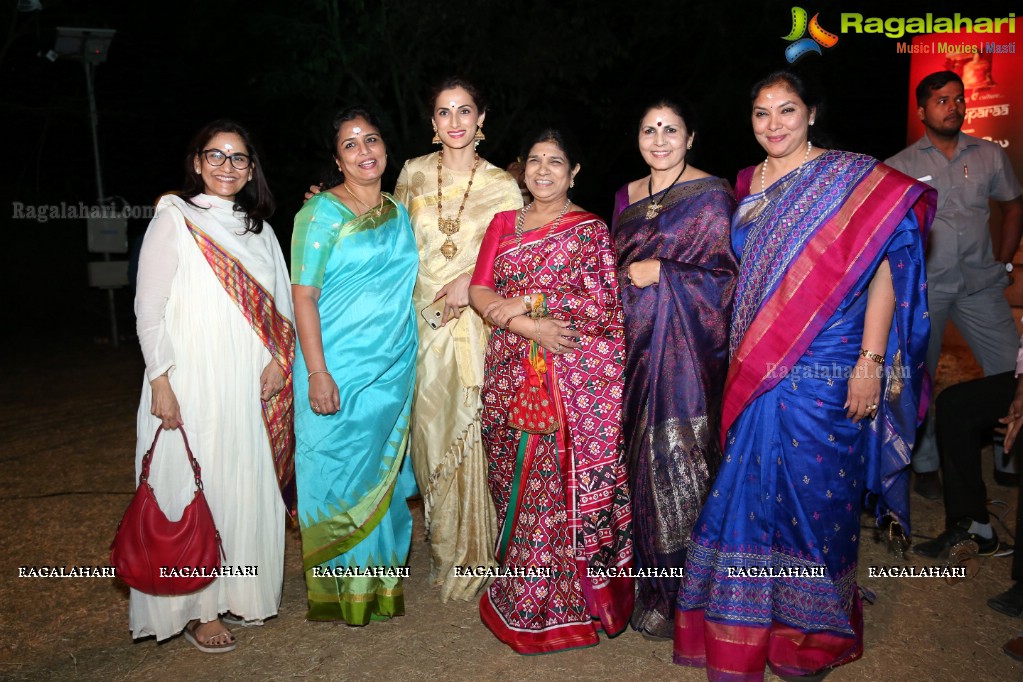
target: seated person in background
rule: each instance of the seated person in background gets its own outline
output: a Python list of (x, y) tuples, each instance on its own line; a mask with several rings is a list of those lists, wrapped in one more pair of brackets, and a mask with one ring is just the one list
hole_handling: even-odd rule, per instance
[[(1004, 447), (1008, 452), (1015, 442), (1023, 421), (1023, 383), (1016, 378), (1023, 372), (1023, 346), (1018, 355), (1016, 370), (993, 375), (955, 385), (943, 391), (936, 401), (936, 433), (941, 462), (946, 514), (946, 529), (937, 539), (915, 545), (914, 552), (930, 558), (939, 559), (947, 558), (953, 545), (970, 540), (976, 541), (981, 555), (991, 555), (997, 552), (1000, 545), (995, 531), (990, 524), (986, 505), (987, 493), (981, 472), (981, 449), (989, 440), (992, 430), (1000, 424), (1005, 425)], [(988, 600), (988, 605), (998, 612), (1015, 617), (1023, 617), (1023, 553), (1015, 552), (1010, 575), (1015, 582), (1009, 590)], [(1017, 511), (1015, 544), (1023, 547), (1023, 506), (1017, 501)]]

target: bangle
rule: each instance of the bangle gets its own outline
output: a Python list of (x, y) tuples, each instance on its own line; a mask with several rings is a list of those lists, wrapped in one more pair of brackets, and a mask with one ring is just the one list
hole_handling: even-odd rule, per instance
[(529, 313), (532, 309), (532, 298), (528, 293), (522, 297), (527, 313)]
[(866, 358), (880, 365), (885, 365), (885, 360), (884, 356), (876, 353), (871, 352), (866, 349), (861, 349), (860, 354), (861, 357)]
[(330, 374), (329, 370), (323, 369), (319, 370), (316, 370), (309, 372), (307, 379), (307, 380), (311, 379), (312, 376), (316, 374), (325, 373), (323, 374), (331, 375)]

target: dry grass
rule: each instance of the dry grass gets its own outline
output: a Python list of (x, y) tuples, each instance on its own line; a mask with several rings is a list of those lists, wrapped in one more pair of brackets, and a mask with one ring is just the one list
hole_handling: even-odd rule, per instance
[[(133, 489), (133, 424), (143, 367), (136, 351), (86, 347), (74, 349), (18, 349), (19, 366), (5, 372), (0, 433), (0, 457), (6, 471), (0, 484), (0, 515), (7, 521), (0, 543), (0, 680), (64, 679), (100, 680), (285, 679), (523, 679), (705, 679), (702, 672), (672, 666), (670, 643), (650, 643), (631, 631), (595, 648), (539, 657), (520, 657), (498, 642), (480, 623), (475, 602), (441, 604), (428, 582), (421, 510), (416, 510), (416, 531), (407, 590), (407, 617), (362, 628), (304, 622), (305, 599), (296, 532), (289, 532), (284, 593), (280, 615), (261, 628), (238, 629), (239, 650), (223, 656), (203, 655), (178, 637), (158, 645), (152, 640), (133, 643), (127, 630), (127, 595), (109, 579), (17, 579), (17, 566), (106, 565), (112, 532)], [(862, 583), (878, 595), (877, 605), (866, 606), (866, 653), (861, 661), (836, 671), (829, 680), (1017, 680), (1023, 678), (1023, 666), (1000, 653), (1001, 645), (1023, 627), (1022, 622), (996, 614), (983, 604), (987, 597), (1009, 587), (1009, 559), (986, 559), (977, 578), (953, 587), (938, 579), (867, 579), (866, 566), (894, 563), (867, 533), (861, 551)], [(942, 529), (942, 505), (913, 497), (915, 532), (931, 536)], [(943, 364), (942, 383), (968, 377), (976, 368), (952, 355)], [(992, 486), (991, 495), (1015, 502), (1015, 491)]]

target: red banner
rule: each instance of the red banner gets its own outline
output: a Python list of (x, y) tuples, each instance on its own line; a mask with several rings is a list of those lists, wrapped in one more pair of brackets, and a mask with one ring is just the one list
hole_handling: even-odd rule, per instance
[(915, 92), (916, 85), (928, 74), (943, 70), (955, 71), (964, 81), (967, 111), (962, 132), (1000, 144), (1010, 158), (1018, 177), (1023, 177), (1023, 87), (1023, 56), (1018, 51), (1015, 33), (1004, 32), (1000, 34), (958, 33), (933, 34), (914, 37), (910, 71), (907, 144), (917, 141), (925, 132), (919, 118)]

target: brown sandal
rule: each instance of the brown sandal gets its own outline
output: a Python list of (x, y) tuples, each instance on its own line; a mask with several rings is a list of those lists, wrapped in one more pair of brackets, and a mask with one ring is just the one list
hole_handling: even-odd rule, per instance
[[(201, 623), (197, 618), (189, 622), (186, 626), (183, 632), (185, 639), (201, 652), (211, 654), (224, 653), (232, 651), (237, 647), (237, 641), (232, 632), (225, 627), (222, 632), (217, 633), (200, 640), (196, 633)], [(223, 643), (218, 643), (216, 641), (226, 637), (227, 641)]]

